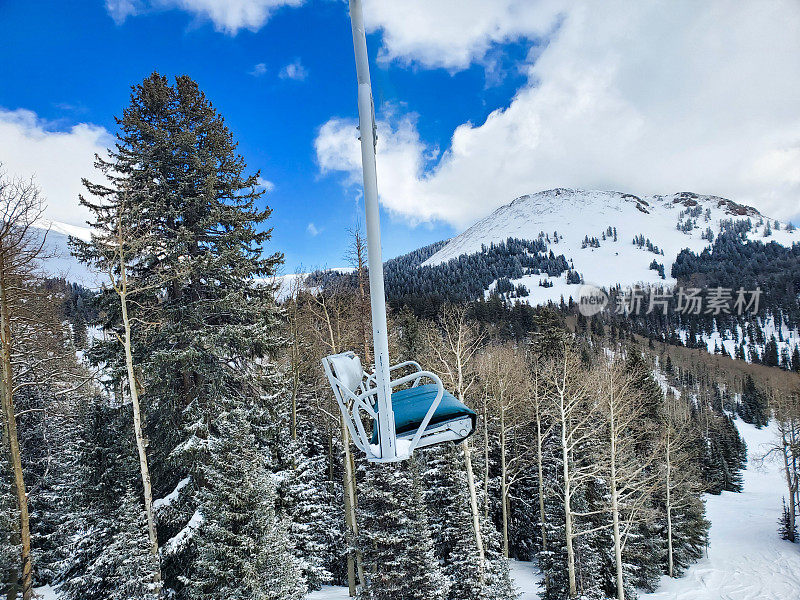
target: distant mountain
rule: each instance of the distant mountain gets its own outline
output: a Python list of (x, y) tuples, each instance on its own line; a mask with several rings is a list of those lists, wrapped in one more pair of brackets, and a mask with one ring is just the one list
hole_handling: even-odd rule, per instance
[(68, 244), (68, 240), (70, 236), (86, 240), (90, 239), (90, 228), (71, 225), (53, 221), (41, 221), (35, 227), (39, 236), (43, 236), (45, 240), (44, 253), (47, 257), (42, 263), (42, 269), (49, 277), (62, 277), (67, 280), (89, 288), (99, 287), (100, 282), (100, 276), (92, 272), (83, 264), (71, 255)]
[[(768, 218), (755, 209), (720, 197), (684, 192), (666, 196), (639, 196), (620, 192), (575, 190), (558, 188), (520, 197), (492, 213), (449, 241), (423, 263), (422, 267), (443, 265), (461, 256), (479, 253), (492, 244), (503, 242), (510, 238), (543, 242), (547, 253), (565, 257), (573, 271), (579, 273), (584, 282), (601, 286), (676, 283), (670, 276), (672, 266), (682, 249), (700, 252), (711, 244), (724, 230), (736, 230), (745, 239), (776, 242), (787, 247), (800, 240), (800, 233), (790, 225)], [(580, 285), (566, 270), (556, 276), (538, 272), (511, 279), (512, 286), (523, 285), (530, 291), (526, 301), (537, 303), (573, 296)]]

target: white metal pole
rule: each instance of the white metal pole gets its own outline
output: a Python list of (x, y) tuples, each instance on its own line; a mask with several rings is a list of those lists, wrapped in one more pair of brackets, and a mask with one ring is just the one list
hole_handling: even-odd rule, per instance
[(350, 0), (349, 4), (358, 80), (358, 102), (367, 238), (369, 275), (376, 375), (379, 423), (380, 460), (385, 461), (398, 460), (395, 435), (395, 424), (391, 401), (387, 324), (381, 244), (376, 165), (376, 137), (373, 99), (372, 95), (366, 39), (361, 0)]

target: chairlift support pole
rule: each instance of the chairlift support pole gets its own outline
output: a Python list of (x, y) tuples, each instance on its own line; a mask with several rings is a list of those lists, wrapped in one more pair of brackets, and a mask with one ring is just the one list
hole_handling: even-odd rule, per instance
[(397, 455), (395, 422), (391, 399), (390, 372), (383, 266), (381, 245), (376, 164), (376, 148), (377, 138), (365, 30), (361, 0), (349, 0), (349, 4), (357, 74), (359, 123), (363, 176), (363, 184), (366, 220), (368, 260), (375, 363), (375, 378), (377, 386), (377, 398), (380, 462), (390, 462), (405, 458)]

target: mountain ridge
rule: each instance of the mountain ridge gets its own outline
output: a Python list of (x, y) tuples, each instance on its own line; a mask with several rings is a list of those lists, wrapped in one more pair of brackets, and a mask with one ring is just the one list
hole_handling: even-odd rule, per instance
[[(555, 188), (517, 197), (449, 240), (443, 247), (424, 262), (421, 266), (433, 266), (446, 263), (462, 255), (481, 252), (483, 248), (512, 238), (528, 240), (545, 239), (548, 249), (558, 255), (563, 254), (574, 270), (581, 274), (585, 282), (605, 287), (660, 284), (673, 285), (677, 282), (670, 277), (671, 268), (681, 250), (686, 249), (698, 252), (709, 246), (722, 231), (736, 228), (744, 239), (770, 241), (789, 246), (800, 240), (797, 230), (791, 225), (762, 215), (757, 209), (720, 196), (681, 192), (669, 195), (642, 196), (616, 191)], [(534, 304), (576, 295), (579, 285), (566, 282), (564, 275), (553, 277), (532, 273), (511, 282), (526, 286), (531, 292), (526, 301)], [(654, 260), (663, 271), (653, 268)]]

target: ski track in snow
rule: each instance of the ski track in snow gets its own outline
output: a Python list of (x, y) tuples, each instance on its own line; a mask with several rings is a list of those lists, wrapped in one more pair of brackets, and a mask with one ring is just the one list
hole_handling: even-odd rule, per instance
[(772, 426), (760, 430), (737, 419), (736, 423), (748, 447), (748, 466), (744, 473), (743, 493), (724, 492), (719, 496), (707, 496), (707, 517), (712, 523), (707, 557), (692, 565), (680, 579), (662, 577), (661, 585), (655, 593), (639, 595), (641, 600), (800, 600), (800, 546), (779, 539), (777, 532), (782, 500), (786, 487), (779, 463), (772, 461), (759, 466), (754, 458), (764, 453), (765, 446), (774, 440), (775, 431)]
[[(707, 496), (707, 516), (712, 523), (708, 555), (689, 568), (681, 579), (662, 577), (659, 589), (653, 593), (640, 595), (640, 600), (800, 600), (800, 545), (778, 539), (777, 530), (785, 484), (779, 463), (774, 461), (758, 466), (754, 458), (764, 453), (765, 445), (773, 441), (776, 432), (772, 426), (759, 430), (737, 419), (736, 423), (748, 447), (748, 467), (744, 472), (744, 487), (742, 493), (723, 492), (720, 496)], [(535, 600), (539, 598), (540, 573), (532, 563), (511, 561), (511, 571), (521, 595), (519, 600)], [(326, 586), (307, 595), (307, 600), (345, 600), (349, 598), (347, 588)], [(42, 600), (56, 600), (56, 594), (47, 586), (36, 590)]]

